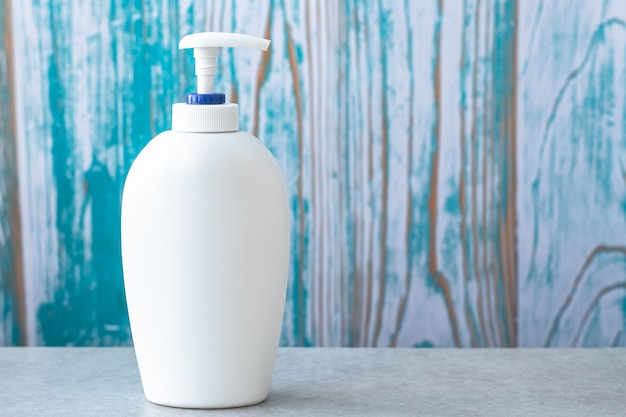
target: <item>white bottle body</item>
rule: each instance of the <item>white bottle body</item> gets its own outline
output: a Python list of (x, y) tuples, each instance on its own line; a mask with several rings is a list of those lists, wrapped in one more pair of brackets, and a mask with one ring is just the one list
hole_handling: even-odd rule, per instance
[(248, 405), (263, 401), (267, 396), (279, 341), (286, 293), (289, 256), (289, 211), (286, 187), (279, 166), (267, 148), (253, 136), (243, 132), (213, 133), (189, 133), (166, 131), (154, 138), (137, 157), (126, 178), (122, 202), (122, 253), (125, 287), (131, 327), (140, 372), (146, 398), (157, 404), (190, 408), (218, 408)]

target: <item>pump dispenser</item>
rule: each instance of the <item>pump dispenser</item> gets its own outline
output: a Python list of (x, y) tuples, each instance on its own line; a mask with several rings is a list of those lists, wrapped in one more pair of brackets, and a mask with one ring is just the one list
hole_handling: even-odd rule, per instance
[(213, 92), (218, 47), (236, 47), (267, 50), (271, 41), (241, 34), (207, 32), (185, 36), (180, 42), (179, 49), (194, 48), (197, 93), (187, 94), (185, 103), (174, 103), (172, 110), (172, 130), (164, 131), (151, 140), (135, 159), (128, 173), (123, 190), (121, 228), (123, 273), (132, 335), (144, 392), (149, 401), (159, 404), (187, 408), (220, 408), (250, 405), (263, 401), (268, 394), (280, 333), (286, 292), (290, 242), (289, 211), (286, 185), (278, 163), (261, 141), (239, 129), (238, 104), (225, 102), (225, 94)]
[[(214, 77), (216, 70), (217, 47), (229, 47), (250, 48), (266, 51), (269, 47), (270, 41), (252, 36), (232, 33), (205, 32), (188, 35), (182, 38), (179, 44), (179, 49), (194, 48), (195, 70), (197, 81), (197, 92), (186, 96), (186, 103), (179, 103), (173, 105), (172, 129), (177, 131), (192, 132), (222, 132), (238, 130), (238, 106), (233, 103), (225, 104), (225, 94), (214, 92)], [(204, 106), (198, 107), (194, 105), (221, 105), (208, 107)]]

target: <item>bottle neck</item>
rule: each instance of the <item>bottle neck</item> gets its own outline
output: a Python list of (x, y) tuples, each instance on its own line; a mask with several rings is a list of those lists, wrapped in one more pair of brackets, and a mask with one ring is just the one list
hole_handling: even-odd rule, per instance
[(172, 130), (182, 132), (193, 132), (198, 133), (203, 132), (207, 133), (216, 132), (230, 132), (239, 130), (238, 105), (234, 103), (218, 104), (197, 104), (175, 103), (172, 107)]

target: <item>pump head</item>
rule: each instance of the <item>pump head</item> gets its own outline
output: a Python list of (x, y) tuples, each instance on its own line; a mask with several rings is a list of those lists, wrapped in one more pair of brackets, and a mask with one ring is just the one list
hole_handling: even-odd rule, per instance
[(203, 32), (188, 35), (182, 38), (179, 44), (179, 49), (185, 49), (194, 48), (195, 67), (195, 71), (197, 79), (197, 95), (214, 94), (214, 76), (216, 72), (217, 47), (233, 47), (250, 48), (265, 51), (269, 48), (270, 40), (260, 38), (248, 35), (233, 33), (211, 32)]

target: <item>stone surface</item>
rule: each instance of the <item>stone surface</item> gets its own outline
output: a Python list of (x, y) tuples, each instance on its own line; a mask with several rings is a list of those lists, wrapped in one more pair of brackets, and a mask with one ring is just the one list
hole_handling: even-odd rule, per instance
[(0, 416), (27, 416), (209, 416), (404, 416), (613, 416), (626, 415), (626, 349), (605, 349), (414, 349), (282, 348), (279, 352), (270, 395), (264, 403), (255, 406), (228, 410), (189, 410), (164, 407), (149, 403), (143, 395), (134, 353), (131, 348), (0, 348)]

